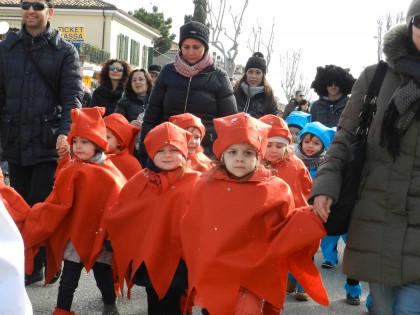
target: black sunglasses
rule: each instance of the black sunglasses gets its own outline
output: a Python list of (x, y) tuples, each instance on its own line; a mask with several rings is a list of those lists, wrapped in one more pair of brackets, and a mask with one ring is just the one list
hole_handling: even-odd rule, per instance
[(109, 71), (112, 71), (117, 70), (119, 72), (123, 72), (124, 68), (120, 66), (117, 66), (117, 67), (113, 65), (109, 65)]
[(420, 29), (420, 16), (416, 16), (412, 18), (412, 23), (415, 27)]
[(45, 9), (45, 8), (49, 8), (46, 4), (39, 2), (21, 2), (21, 8), (24, 10), (29, 10), (31, 6), (36, 11), (41, 11)]
[(337, 83), (333, 81), (333, 82), (328, 83), (327, 86), (328, 87), (332, 87), (333, 86), (338, 87)]

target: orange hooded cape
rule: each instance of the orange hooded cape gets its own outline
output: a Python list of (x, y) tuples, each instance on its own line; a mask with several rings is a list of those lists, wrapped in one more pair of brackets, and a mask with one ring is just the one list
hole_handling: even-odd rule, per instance
[(201, 151), (193, 154), (189, 154), (188, 157), (188, 163), (190, 163), (190, 168), (193, 170), (200, 172), (204, 172), (211, 168), (212, 168), (211, 160)]
[[(45, 282), (49, 283), (55, 273), (61, 269), (61, 263), (66, 245), (71, 239), (87, 272), (91, 269), (102, 249), (107, 236), (104, 229), (103, 217), (116, 201), (120, 191), (126, 182), (125, 178), (108, 158), (101, 165), (78, 161), (71, 161), (64, 165), (57, 176), (53, 190), (44, 203), (35, 204), (27, 216), (22, 232), (26, 249), (36, 249), (41, 243), (46, 242), (47, 250), (47, 273)], [(26, 257), (26, 273), (31, 275), (33, 267), (31, 257)]]
[(109, 158), (114, 164), (123, 174), (127, 179), (128, 180), (129, 179), (137, 173), (142, 170), (142, 168), (138, 160), (129, 152), (128, 148), (124, 148), (120, 153), (116, 154), (109, 154), (108, 156)]
[(305, 208), (293, 210), (294, 202), (289, 186), (281, 179), (270, 175), (268, 170), (261, 166), (246, 183), (230, 179), (223, 170), (205, 172), (196, 185), (188, 211), (181, 222), (181, 235), (189, 276), (189, 294), (187, 302), (187, 308), (198, 298), (210, 314), (227, 315), (233, 314), (239, 291), (242, 286), (281, 310), (284, 301), (286, 288), (287, 274), (290, 270), (309, 295), (316, 301), (324, 305), (328, 305), (328, 298), (319, 273), (311, 258), (319, 247), (319, 241), (325, 234), (321, 221), (317, 216)]
[[(113, 247), (120, 287), (123, 288), (124, 281), (131, 269), (131, 277), (140, 266), (144, 262), (154, 289), (161, 299), (166, 295), (182, 255), (181, 248), (179, 224), (188, 206), (193, 187), (199, 178), (199, 172), (187, 172), (181, 177), (181, 169), (167, 172), (155, 173), (146, 168), (130, 179), (122, 190), (118, 201), (114, 206), (111, 212), (105, 219), (106, 228)], [(131, 279), (127, 279), (128, 288), (132, 286)]]
[(271, 169), (272, 175), (279, 177), (285, 181), (290, 187), (293, 195), (296, 208), (308, 206), (308, 202), (307, 201), (309, 197), (312, 184), (312, 180), (308, 170), (302, 160), (298, 158), (295, 154), (291, 152), (287, 157), (281, 160), (271, 164)]
[(0, 169), (0, 197), (4, 204), (9, 214), (17, 226), (20, 232), (22, 228), (26, 217), (30, 210), (29, 206), (21, 196), (13, 188), (8, 186), (4, 183), (2, 171)]

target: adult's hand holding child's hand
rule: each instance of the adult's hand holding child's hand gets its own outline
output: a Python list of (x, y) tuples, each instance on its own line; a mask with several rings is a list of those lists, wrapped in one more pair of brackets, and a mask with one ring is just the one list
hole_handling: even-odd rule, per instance
[(323, 195), (319, 195), (314, 198), (312, 209), (321, 219), (324, 223), (326, 223), (329, 215), (330, 213), (330, 207), (333, 201), (333, 199), (329, 196)]

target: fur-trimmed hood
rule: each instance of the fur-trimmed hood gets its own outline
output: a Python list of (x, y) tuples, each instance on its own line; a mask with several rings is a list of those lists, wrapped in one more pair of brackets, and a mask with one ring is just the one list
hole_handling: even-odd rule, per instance
[(396, 59), (400, 58), (400, 57), (409, 55), (408, 46), (409, 36), (409, 32), (407, 28), (407, 24), (401, 24), (394, 27), (385, 34), (384, 39), (383, 45), (382, 49), (385, 56), (386, 61), (391, 68), (394, 68), (395, 63)]

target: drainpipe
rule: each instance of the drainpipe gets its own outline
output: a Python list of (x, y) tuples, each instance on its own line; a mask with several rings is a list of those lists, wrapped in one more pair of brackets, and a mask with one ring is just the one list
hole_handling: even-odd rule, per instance
[(103, 25), (102, 40), (102, 50), (106, 50), (104, 49), (105, 37), (105, 30), (106, 20), (105, 13), (105, 9), (103, 9)]

